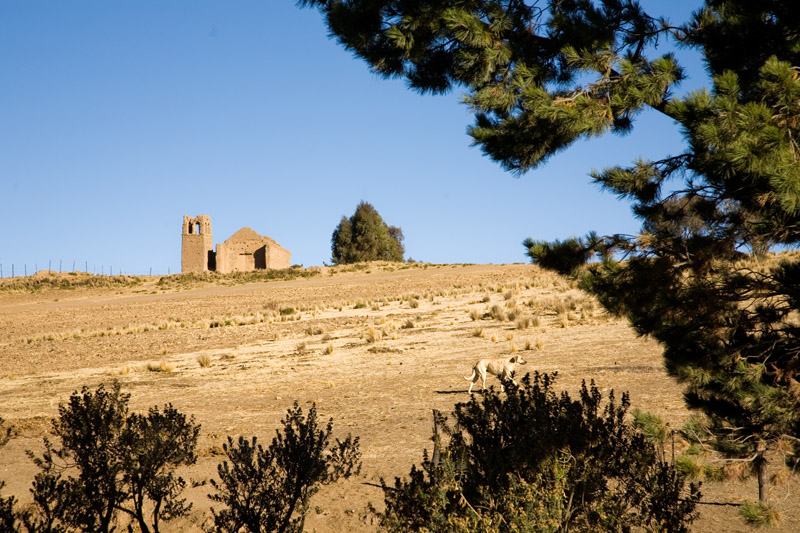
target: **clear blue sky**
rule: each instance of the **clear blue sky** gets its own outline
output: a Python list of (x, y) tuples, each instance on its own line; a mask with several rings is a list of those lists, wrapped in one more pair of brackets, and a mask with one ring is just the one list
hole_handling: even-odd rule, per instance
[[(548, 164), (517, 179), (483, 156), (464, 131), (473, 121), (457, 90), (446, 96), (422, 96), (407, 89), (401, 80), (382, 80), (328, 37), (319, 12), (295, 8), (294, 0), (161, 0), (113, 1), (0, 0), (0, 261), (4, 276), (39, 267), (90, 269), (137, 274), (179, 272), (182, 216), (210, 214), (215, 243), (222, 242), (244, 225), (273, 238), (292, 252), (292, 263), (312, 266), (330, 260), (330, 235), (342, 215), (350, 216), (361, 199), (372, 203), (388, 223), (403, 228), (407, 257), (435, 263), (525, 263), (523, 238), (552, 239), (587, 233), (636, 233), (639, 227), (627, 204), (597, 190), (586, 174), (593, 168), (627, 163), (639, 156), (655, 158), (680, 152), (683, 142), (674, 123), (652, 111), (641, 115), (631, 135), (585, 141), (552, 158)], [(643, 2), (681, 23), (700, 2), (651, 2)], [(682, 90), (705, 84), (699, 61), (680, 51), (691, 77)]]

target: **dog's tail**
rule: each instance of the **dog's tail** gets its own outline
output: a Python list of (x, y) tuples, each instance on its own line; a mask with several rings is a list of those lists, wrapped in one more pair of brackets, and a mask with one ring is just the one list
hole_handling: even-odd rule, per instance
[(476, 376), (476, 372), (474, 368), (473, 368), (471, 376), (463, 378), (468, 381), (473, 381)]

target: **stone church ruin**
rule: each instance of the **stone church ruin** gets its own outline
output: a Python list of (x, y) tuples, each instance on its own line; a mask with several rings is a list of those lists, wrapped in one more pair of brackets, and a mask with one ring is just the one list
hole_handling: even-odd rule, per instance
[(216, 253), (213, 248), (213, 239), (209, 215), (199, 215), (193, 218), (188, 216), (183, 216), (182, 243), (182, 272), (216, 271), (222, 273), (228, 273), (238, 271), (249, 271), (259, 269), (282, 269), (289, 268), (291, 263), (291, 253), (271, 238), (260, 235), (247, 226), (239, 230), (223, 243), (217, 244)]

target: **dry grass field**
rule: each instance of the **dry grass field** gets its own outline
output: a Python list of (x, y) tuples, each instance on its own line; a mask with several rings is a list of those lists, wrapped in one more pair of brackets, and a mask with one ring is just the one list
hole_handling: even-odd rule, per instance
[[(525, 371), (558, 372), (560, 386), (574, 393), (583, 379), (593, 379), (601, 390), (629, 391), (633, 407), (654, 412), (678, 428), (687, 417), (679, 386), (664, 373), (658, 344), (635, 335), (625, 322), (607, 317), (598, 305), (565, 280), (531, 265), (410, 265), (370, 264), (361, 269), (317, 269), (314, 276), (282, 281), (240, 283), (224, 279), (189, 283), (145, 277), (135, 284), (30, 291), (0, 289), (0, 414), (18, 433), (0, 453), (0, 478), (8, 483), (3, 492), (27, 500), (35, 469), (24, 450), (38, 451), (60, 404), (79, 388), (119, 380), (135, 411), (169, 402), (202, 425), (198, 463), (181, 474), (194, 483), (186, 494), (195, 505), (189, 517), (166, 525), (169, 531), (200, 531), (210, 507), (208, 480), (215, 477), (223, 442), (228, 435), (256, 436), (268, 443), (294, 399), (304, 408), (316, 403), (320, 416), (334, 418), (334, 434), (360, 436), (364, 463), (360, 477), (323, 488), (313, 499), (306, 531), (357, 533), (377, 530), (366, 504), (382, 507), (382, 491), (374, 484), (405, 475), (431, 445), (432, 409), (450, 412), (454, 404), (468, 399), (466, 377), (476, 359), (519, 353), (528, 361)], [(701, 505), (695, 531), (749, 531), (731, 506)], [(755, 480), (703, 484), (704, 502), (734, 502), (757, 497)], [(771, 499), (778, 503), (785, 520), (777, 531), (797, 531), (800, 515), (797, 481), (771, 488)]]

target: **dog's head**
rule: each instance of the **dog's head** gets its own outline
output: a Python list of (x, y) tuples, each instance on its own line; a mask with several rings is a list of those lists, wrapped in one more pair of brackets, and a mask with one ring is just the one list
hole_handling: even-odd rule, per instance
[(516, 355), (512, 357), (511, 357), (509, 361), (513, 363), (515, 363), (519, 365), (523, 365), (526, 364), (526, 360), (525, 362), (520, 355)]

